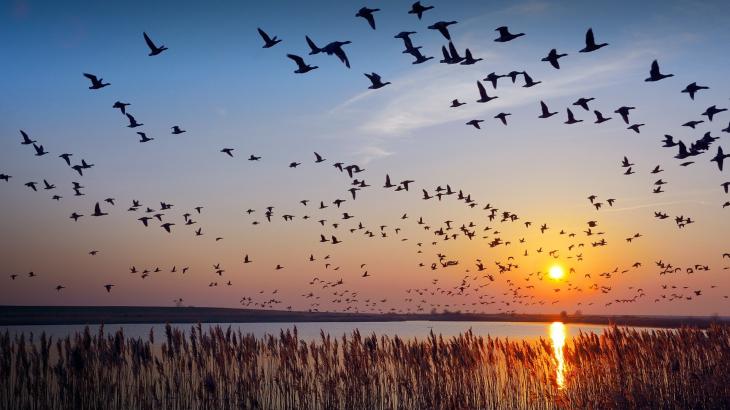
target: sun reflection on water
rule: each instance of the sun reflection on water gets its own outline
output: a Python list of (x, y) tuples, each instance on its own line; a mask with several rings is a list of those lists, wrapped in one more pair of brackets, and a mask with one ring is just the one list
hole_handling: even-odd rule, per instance
[(557, 362), (556, 381), (559, 388), (562, 389), (565, 384), (565, 364), (563, 350), (565, 344), (566, 334), (566, 326), (561, 322), (553, 322), (550, 327), (550, 335), (554, 350), (555, 358)]

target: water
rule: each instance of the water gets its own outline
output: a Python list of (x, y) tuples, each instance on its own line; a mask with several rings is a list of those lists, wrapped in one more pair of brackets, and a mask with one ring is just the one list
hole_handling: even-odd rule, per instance
[[(250, 333), (260, 338), (266, 334), (277, 335), (283, 330), (297, 328), (300, 339), (308, 341), (320, 339), (320, 330), (333, 337), (340, 337), (357, 329), (364, 337), (374, 333), (378, 335), (397, 336), (408, 339), (426, 339), (431, 331), (446, 338), (471, 330), (476, 335), (506, 338), (513, 340), (536, 340), (541, 337), (549, 340), (553, 336), (554, 330), (549, 323), (519, 322), (458, 322), (436, 321), (406, 321), (404, 322), (309, 322), (287, 323), (214, 323), (202, 324), (204, 331), (217, 324), (225, 329), (229, 326), (235, 331), (239, 330), (243, 333)], [(86, 325), (46, 325), (42, 326), (14, 326), (0, 327), (0, 332), (8, 331), (11, 335), (28, 334), (32, 333), (37, 337), (43, 332), (55, 339), (65, 337), (74, 333), (83, 331)], [(147, 339), (152, 328), (157, 342), (164, 339), (165, 324), (105, 324), (105, 333), (112, 333), (121, 328), (127, 337)], [(600, 325), (564, 324), (565, 341), (569, 341), (571, 337), (581, 332), (601, 333), (607, 326)], [(188, 333), (193, 324), (170, 324)], [(97, 333), (100, 325), (87, 325), (92, 333)]]

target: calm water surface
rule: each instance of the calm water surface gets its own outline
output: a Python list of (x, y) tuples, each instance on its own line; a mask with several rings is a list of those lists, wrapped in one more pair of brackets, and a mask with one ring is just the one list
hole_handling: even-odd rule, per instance
[[(201, 324), (204, 330), (219, 325), (225, 329), (229, 326), (235, 331), (239, 330), (243, 333), (250, 333), (259, 337), (269, 334), (278, 335), (281, 330), (297, 328), (300, 339), (307, 340), (319, 339), (321, 331), (333, 337), (340, 337), (357, 329), (364, 336), (374, 333), (379, 336), (383, 335), (422, 339), (427, 337), (431, 331), (446, 337), (454, 336), (470, 330), (477, 335), (514, 339), (535, 340), (541, 337), (547, 339), (554, 338), (555, 328), (549, 323), (515, 322), (450, 322), (428, 321), (406, 321), (404, 322), (310, 322), (288, 323), (217, 323)], [(0, 327), (1, 332), (9, 331), (11, 335), (24, 333), (27, 337), (31, 332), (37, 336), (43, 332), (55, 338), (64, 337), (83, 330), (87, 325), (51, 325), (49, 326), (16, 326)], [(146, 339), (153, 328), (156, 341), (163, 341), (165, 324), (105, 324), (105, 333), (111, 333), (121, 328), (127, 337), (142, 338)], [(568, 324), (563, 326), (565, 340), (569, 341), (572, 336), (582, 332), (601, 333), (607, 326), (597, 325)], [(188, 333), (193, 324), (170, 324)], [(99, 325), (88, 325), (92, 333), (98, 332)]]

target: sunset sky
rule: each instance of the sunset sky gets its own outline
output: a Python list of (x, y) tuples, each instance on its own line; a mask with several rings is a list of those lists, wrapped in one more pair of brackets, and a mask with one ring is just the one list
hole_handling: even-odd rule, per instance
[[(180, 297), (186, 305), (239, 307), (242, 296), (259, 303), (274, 299), (280, 302), (266, 308), (378, 311), (454, 310), (623, 314), (730, 315), (730, 257), (730, 205), (721, 184), (730, 180), (730, 157), (723, 172), (711, 161), (719, 146), (730, 153), (730, 110), (716, 115), (712, 122), (700, 114), (710, 106), (730, 108), (728, 1), (568, 2), (422, 1), (433, 6), (420, 21), (408, 12), (412, 1), (216, 2), (64, 2), (11, 0), (0, 7), (3, 74), (0, 78), (0, 173), (13, 177), (0, 183), (0, 305), (170, 305)], [(439, 64), (444, 36), (426, 27), (437, 21), (459, 21), (448, 28), (457, 50), (485, 59), (471, 66)], [(690, 144), (708, 132), (719, 139), (684, 168), (675, 148), (661, 148), (665, 133)], [(477, 79), (522, 70), (541, 83), (529, 89), (502, 77), (496, 90), (483, 82), (493, 101), (478, 105)], [(353, 68), (348, 69), (333, 56), (308, 54), (306, 34), (321, 47), (333, 40), (352, 41), (344, 47)], [(176, 224), (168, 235), (154, 219), (146, 229), (139, 220), (147, 206), (159, 212), (160, 201), (175, 205), (162, 219)], [(476, 201), (474, 209), (452, 196), (424, 201), (422, 193), (448, 184)], [(411, 39), (431, 61), (415, 66), (395, 33), (416, 30)], [(350, 196), (351, 179), (332, 166), (336, 161), (366, 169), (355, 176), (371, 185)], [(607, 47), (591, 53), (579, 53), (589, 26)], [(571, 104), (580, 97), (594, 97), (589, 106), (614, 119), (594, 125), (595, 115)], [(645, 124), (637, 135), (613, 111), (623, 105), (632, 106), (631, 123)], [(133, 129), (113, 105), (118, 100), (132, 104), (126, 110), (145, 126)], [(364, 5), (377, 9), (375, 31), (354, 14)], [(297, 54), (319, 69), (300, 75), (286, 53)], [(644, 81), (654, 60), (672, 77), (654, 83)], [(494, 43), (496, 26), (526, 35), (507, 43)], [(558, 71), (540, 59), (552, 48), (566, 54)], [(32, 145), (21, 145), (21, 128), (50, 153), (36, 158)], [(150, 58), (141, 32), (170, 49)], [(72, 152), (71, 163), (94, 163), (81, 177), (57, 155)], [(564, 280), (537, 279), (556, 263), (568, 271)], [(82, 73), (94, 73), (112, 85), (92, 91)], [(433, 234), (449, 219), (458, 238), (447, 241)], [(371, 91), (365, 73), (376, 72), (391, 85)], [(407, 192), (383, 188), (386, 172), (394, 183), (414, 180)], [(284, 40), (265, 50), (256, 27)], [(693, 82), (709, 87), (691, 100), (681, 89)], [(559, 115), (539, 120), (541, 99)], [(441, 253), (459, 265), (431, 269)], [(472, 221), (476, 235), (471, 241), (457, 228)], [(626, 176), (620, 162), (627, 155), (636, 174)], [(568, 106), (582, 123), (564, 125)], [(586, 236), (587, 221), (597, 221), (599, 235)], [(311, 278), (344, 283), (325, 290)], [(680, 229), (673, 219), (681, 215), (696, 222)], [(662, 276), (659, 261), (682, 269)], [(85, 196), (73, 197), (72, 181), (83, 184)], [(518, 215), (516, 222), (499, 222), (503, 210)], [(131, 267), (160, 270), (143, 279)], [(586, 198), (593, 193), (605, 206), (597, 211)], [(108, 217), (90, 217), (97, 200)], [(499, 209), (495, 221), (488, 221), (487, 203)], [(511, 113), (506, 127), (493, 117), (501, 112)], [(464, 124), (471, 119), (484, 119), (481, 131)], [(320, 243), (320, 234), (337, 237), (342, 243)], [(663, 193), (651, 193), (658, 178), (666, 182)], [(495, 262), (520, 266), (501, 274)], [(690, 120), (705, 120), (693, 130), (681, 125)], [(141, 145), (136, 130), (156, 139)], [(271, 223), (264, 216), (267, 205), (275, 207)], [(134, 198), (144, 205), (135, 212), (128, 211)], [(172, 125), (178, 125), (188, 132), (171, 136)], [(497, 236), (511, 245), (488, 246)], [(73, 211), (85, 215), (77, 223), (68, 218)], [(197, 224), (184, 226), (186, 211)], [(219, 151), (234, 147), (234, 159)], [(38, 181), (38, 193), (23, 185)], [(669, 214), (665, 221), (654, 217), (655, 211)], [(468, 104), (450, 109), (455, 98)], [(314, 150), (327, 160), (315, 164)], [(43, 190), (44, 178), (57, 188)], [(476, 260), (484, 262), (485, 271), (477, 271)], [(332, 200), (346, 199), (338, 210)], [(649, 174), (659, 164), (665, 172)], [(706, 264), (710, 270), (687, 269)], [(416, 223), (421, 216), (430, 230)], [(607, 246), (591, 246), (604, 238)], [(111, 196), (117, 205), (102, 203)], [(355, 217), (342, 221), (344, 211)]]

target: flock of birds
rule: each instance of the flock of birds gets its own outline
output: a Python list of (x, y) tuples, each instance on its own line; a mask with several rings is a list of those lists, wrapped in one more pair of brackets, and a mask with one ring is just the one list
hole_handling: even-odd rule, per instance
[[(316, 151), (308, 162), (316, 166), (330, 166), (349, 180), (340, 198), (294, 201), (302, 212), (278, 213), (280, 206), (271, 204), (264, 209), (247, 209), (244, 214), (252, 225), (305, 222), (320, 231), (312, 238), (334, 248), (310, 254), (303, 262), (318, 272), (308, 282), (309, 288), (300, 296), (310, 311), (333, 308), (348, 312), (418, 312), (445, 310), (514, 312), (527, 307), (557, 304), (561, 293), (609, 294), (618, 287), (611, 279), (642, 268), (641, 262), (600, 272), (578, 272), (585, 248), (600, 248), (608, 245), (608, 236), (597, 220), (586, 221), (584, 228), (570, 229), (526, 220), (514, 212), (479, 201), (464, 189), (450, 183), (416, 186), (415, 180), (384, 175), (383, 184), (365, 181), (363, 165), (331, 161)], [(404, 310), (382, 297), (362, 297), (357, 281), (374, 276), (365, 262), (351, 269), (336, 262), (336, 246), (356, 237), (411, 244), (419, 260), (417, 267), (427, 272), (462, 270), (461, 275), (429, 278), (426, 286), (407, 288), (402, 302), (407, 306)], [(429, 221), (403, 213), (398, 226), (366, 222), (347, 207), (365, 192), (373, 189), (383, 189), (401, 195), (413, 192), (426, 202), (457, 201), (481, 213), (478, 217), (457, 223), (456, 217), (440, 221)], [(176, 206), (164, 200), (154, 204), (132, 199), (127, 211), (144, 227), (158, 226), (172, 235), (185, 226), (194, 237), (208, 237), (198, 221), (205, 216), (203, 205), (191, 206), (175, 215)], [(571, 276), (564, 285), (552, 288), (553, 298), (541, 296), (534, 291), (536, 283), (544, 281), (548, 273), (520, 271), (521, 260), (535, 255), (570, 262), (570, 273), (588, 281), (579, 285)], [(446, 241), (484, 241), (489, 248), (503, 248), (508, 255), (489, 264), (486, 258), (467, 261), (446, 255), (440, 248)], [(667, 134), (661, 142), (664, 148), (676, 148), (679, 165), (686, 167), (708, 152), (719, 138), (707, 131), (701, 138), (688, 143)], [(448, 43), (442, 47), (443, 64), (473, 65), (481, 61), (467, 48), (462, 55), (454, 44), (450, 29), (457, 21), (438, 21), (426, 27), (440, 33)], [(495, 92), (500, 79), (509, 78), (514, 85), (520, 78), (525, 89), (542, 84), (523, 70), (514, 70), (505, 74), (490, 73), (486, 78), (476, 80), (478, 103), (485, 104), (499, 97), (489, 93), (483, 82), (490, 84)], [(703, 296), (703, 290), (663, 282), (654, 293), (654, 302), (688, 301)], [(595, 98), (580, 97), (566, 111), (566, 125), (584, 122), (575, 115), (582, 110), (595, 116), (594, 124), (601, 124), (614, 119), (593, 107)], [(278, 308), (287, 303), (279, 295), (279, 289), (263, 290), (241, 297), (241, 305), (248, 308)], [(333, 55), (349, 69), (352, 65), (345, 50), (351, 41), (332, 41), (321, 47), (308, 36), (304, 36), (311, 56), (322, 54)], [(117, 199), (111, 196), (90, 204), (90, 212), (77, 210), (68, 217), (76, 222), (87, 216), (103, 217), (119, 207)], [(660, 260), (655, 262), (658, 275), (691, 274), (712, 269), (704, 261), (682, 267)], [(404, 53), (414, 57), (413, 64), (423, 64), (435, 57), (423, 55), (422, 46), (415, 46), (411, 38), (417, 32), (404, 30), (393, 37), (404, 41)], [(128, 271), (142, 279), (164, 272), (183, 275), (192, 272), (191, 267), (178, 264), (169, 268), (132, 266)], [(209, 287), (235, 285), (220, 262), (211, 263)], [(628, 287), (629, 297), (609, 297), (602, 304), (637, 303), (653, 292), (640, 288)], [(554, 232), (568, 244), (549, 249), (542, 242), (533, 243), (525, 238), (528, 234), (541, 235)], [(75, 165), (69, 152), (57, 156), (81, 178), (95, 166), (83, 159)], [(56, 185), (43, 178), (42, 184), (32, 180), (23, 185), (34, 191), (51, 191), (53, 200), (60, 201), (63, 197)], [(632, 106), (622, 106), (613, 110), (631, 131), (638, 133), (644, 124), (630, 121)], [(594, 53), (610, 44), (597, 42), (592, 29), (588, 29), (580, 53)], [(42, 157), (50, 153), (33, 136), (21, 129), (21, 145), (33, 146), (35, 156)], [(116, 101), (111, 108), (119, 110), (132, 130), (144, 126), (127, 110), (131, 103)], [(568, 54), (552, 48), (542, 60), (558, 71)], [(525, 37), (526, 33), (512, 33), (507, 26), (498, 27), (495, 42), (506, 43)], [(296, 65), (295, 74), (305, 74), (319, 67), (307, 63), (299, 54), (286, 53)], [(376, 31), (376, 13), (382, 10), (363, 7), (355, 14)], [(645, 82), (657, 82), (674, 76), (661, 71), (658, 62), (654, 59)], [(615, 205), (617, 198), (602, 199), (592, 193), (586, 198), (596, 211)], [(142, 33), (151, 58), (169, 50)], [(415, 2), (408, 12), (420, 20), (435, 7)], [(378, 73), (364, 73), (374, 91), (389, 85)], [(699, 115), (711, 122), (728, 109), (712, 105)], [(84, 73), (94, 91), (111, 86), (100, 76)], [(265, 49), (271, 49), (283, 41), (258, 28)], [(694, 100), (697, 93), (710, 88), (693, 82), (680, 91)], [(637, 166), (626, 155), (620, 163), (624, 176), (637, 174)], [(543, 120), (558, 115), (544, 101), (539, 101), (538, 118)], [(719, 145), (712, 161), (722, 173), (726, 155)], [(696, 222), (692, 217), (677, 214), (673, 219), (679, 229)], [(650, 188), (654, 194), (664, 193), (667, 182), (661, 177)], [(74, 180), (71, 189), (75, 197), (85, 196), (84, 185)], [(507, 127), (511, 113), (501, 112), (493, 117)], [(637, 231), (624, 238), (627, 245), (633, 243), (645, 235)], [(499, 292), (489, 292), (489, 286), (502, 280), (507, 288)], [(219, 153), (236, 159), (236, 148), (224, 147)], [(705, 122), (703, 118), (682, 124), (693, 130)], [(672, 217), (662, 210), (654, 210), (654, 217), (663, 221)], [(155, 140), (142, 131), (135, 131), (143, 144)], [(465, 124), (480, 130), (484, 119), (472, 119)], [(468, 103), (455, 97), (448, 107), (456, 109)], [(171, 125), (171, 134), (178, 135), (187, 132), (178, 125)], [(241, 264), (254, 264), (254, 256), (241, 255)], [(655, 175), (665, 171), (657, 164), (649, 173)], [(110, 293), (117, 284), (104, 283), (103, 289)], [(435, 296), (449, 298), (450, 303), (436, 303)], [(250, 154), (248, 161), (261, 161), (263, 156)], [(411, 240), (416, 234), (416, 229), (428, 239)], [(283, 270), (286, 266), (278, 265), (260, 269)], [(0, 179), (10, 183), (12, 176), (2, 173)], [(514, 237), (506, 237), (502, 230), (516, 231)], [(289, 168), (298, 168), (303, 161), (290, 162)], [(720, 185), (727, 195), (729, 181)], [(27, 278), (37, 278), (37, 272), (28, 272)], [(12, 273), (9, 278), (16, 281), (21, 275)], [(55, 288), (59, 292), (67, 287), (59, 283)], [(88, 254), (95, 257), (100, 251), (92, 249)], [(212, 236), (216, 242), (224, 240), (223, 236)], [(720, 259), (730, 259), (730, 253), (724, 253)], [(176, 297), (175, 304), (181, 304), (184, 299)], [(730, 133), (730, 125), (721, 132)], [(291, 303), (286, 308), (295, 309)]]

